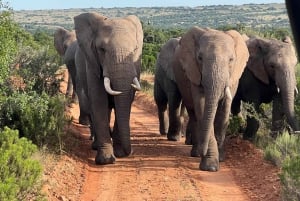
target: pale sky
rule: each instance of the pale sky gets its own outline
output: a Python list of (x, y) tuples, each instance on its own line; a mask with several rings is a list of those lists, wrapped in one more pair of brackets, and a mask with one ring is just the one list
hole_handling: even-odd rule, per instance
[(280, 3), (284, 3), (284, 0), (46, 0), (2, 0), (2, 2), (8, 2), (10, 7), (14, 10), (28, 10), (51, 9), (58, 9), (81, 8), (98, 8), (105, 7), (103, 8), (122, 7), (151, 7), (158, 6), (156, 7), (177, 6), (186, 6), (191, 7), (213, 5), (237, 5), (253, 3), (253, 4)]

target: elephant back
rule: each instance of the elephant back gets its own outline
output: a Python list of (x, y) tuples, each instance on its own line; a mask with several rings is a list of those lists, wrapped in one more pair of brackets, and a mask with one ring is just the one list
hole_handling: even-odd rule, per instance
[(172, 64), (172, 60), (174, 56), (175, 50), (179, 42), (180, 38), (171, 38), (162, 46), (159, 54), (158, 55), (157, 63), (156, 65), (157, 71), (162, 70), (166, 73), (167, 78), (173, 81), (175, 81), (175, 78), (173, 69)]

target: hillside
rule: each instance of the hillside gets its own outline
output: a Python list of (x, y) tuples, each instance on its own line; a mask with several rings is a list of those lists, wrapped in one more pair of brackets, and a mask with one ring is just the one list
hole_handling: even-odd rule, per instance
[(29, 30), (35, 30), (39, 28), (43, 29), (54, 30), (58, 25), (72, 30), (73, 27), (73, 17), (84, 12), (98, 12), (110, 17), (118, 17), (133, 14), (137, 15), (142, 21), (155, 27), (164, 28), (174, 27), (183, 28), (187, 28), (194, 25), (199, 25), (205, 27), (217, 28), (224, 26), (231, 26), (242, 25), (251, 28), (289, 28), (289, 23), (286, 11), (285, 4), (247, 4), (239, 6), (229, 6), (225, 5), (190, 7), (150, 7), (136, 8), (132, 7), (122, 8), (96, 8), (74, 9), (48, 10), (37, 10), (27, 11), (29, 10), (14, 11), (14, 20)]

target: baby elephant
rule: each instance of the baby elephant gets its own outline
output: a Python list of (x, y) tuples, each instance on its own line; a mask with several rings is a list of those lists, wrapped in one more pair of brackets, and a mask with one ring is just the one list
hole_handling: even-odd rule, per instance
[(181, 104), (182, 100), (181, 95), (178, 89), (175, 79), (172, 67), (172, 60), (175, 50), (175, 49), (179, 42), (179, 38), (171, 38), (162, 46), (157, 58), (155, 77), (154, 88), (154, 97), (158, 110), (159, 123), (160, 135), (167, 135), (168, 140), (173, 141), (178, 141), (183, 134), (184, 110), (184, 106)]
[[(294, 104), (295, 92), (297, 93), (295, 73), (295, 67), (297, 63), (297, 59), (293, 45), (289, 37), (287, 37), (281, 41), (273, 39), (251, 38), (246, 41), (250, 55), (246, 68), (244, 71), (240, 80), (237, 92), (233, 100), (231, 110), (234, 115), (237, 115), (240, 111), (241, 101), (252, 104), (258, 113), (261, 104), (273, 102), (272, 117), (272, 133), (276, 133), (283, 130), (283, 120), (285, 115), (288, 123), (294, 131), (298, 131), (299, 128), (294, 109)], [(244, 139), (253, 140), (259, 127), (259, 121), (253, 117), (247, 116), (247, 125), (243, 137)]]

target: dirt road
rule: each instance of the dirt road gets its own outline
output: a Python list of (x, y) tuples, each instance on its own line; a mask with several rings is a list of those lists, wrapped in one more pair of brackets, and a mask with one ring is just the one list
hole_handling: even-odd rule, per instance
[(211, 173), (198, 170), (200, 159), (189, 157), (191, 147), (184, 144), (184, 138), (179, 142), (173, 142), (167, 141), (165, 136), (160, 135), (158, 129), (158, 120), (153, 98), (142, 93), (138, 93), (133, 104), (130, 123), (133, 154), (127, 158), (118, 158), (115, 164), (103, 166), (94, 166), (94, 159), (96, 152), (91, 150), (91, 142), (89, 138), (89, 129), (78, 124), (78, 104), (68, 109), (74, 120), (69, 129), (69, 139), (66, 139), (67, 154), (62, 156), (58, 162), (45, 171), (44, 179), (46, 184), (44, 188), (49, 200), (71, 201), (117, 201), (121, 200), (140, 201), (176, 201), (180, 200), (189, 201), (263, 201), (275, 201), (280, 200), (280, 183), (278, 177), (279, 170), (274, 166), (263, 160), (262, 152), (248, 142), (237, 138), (226, 139), (226, 162), (221, 163), (220, 171)]

